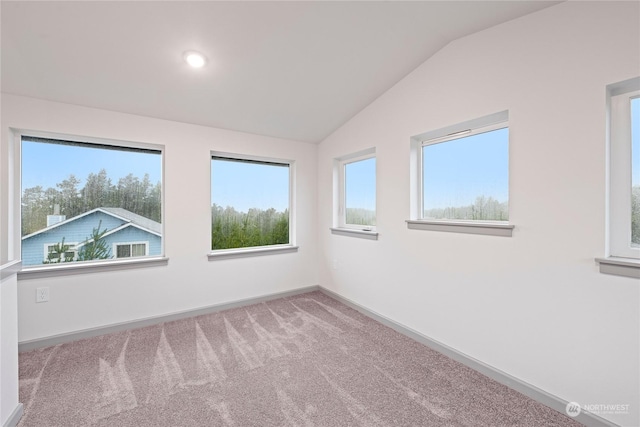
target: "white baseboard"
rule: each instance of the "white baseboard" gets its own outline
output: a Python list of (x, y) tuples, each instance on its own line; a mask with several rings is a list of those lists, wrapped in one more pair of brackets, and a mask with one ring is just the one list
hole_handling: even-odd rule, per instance
[(18, 403), (18, 404), (12, 413), (7, 420), (3, 423), (3, 427), (14, 427), (17, 425), (21, 418), (23, 414), (23, 405), (22, 403)]

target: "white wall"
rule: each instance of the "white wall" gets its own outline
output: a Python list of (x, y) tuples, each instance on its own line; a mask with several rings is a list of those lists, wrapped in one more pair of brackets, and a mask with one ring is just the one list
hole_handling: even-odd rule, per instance
[(17, 278), (15, 274), (11, 274), (5, 277), (5, 267), (10, 264), (0, 265), (0, 307), (0, 397), (0, 426), (8, 425), (8, 421), (14, 414), (18, 407), (18, 338), (17, 315)]
[[(165, 252), (170, 261), (167, 266), (39, 279), (19, 279), (18, 288), (19, 338), (21, 342), (91, 328), (155, 316), (310, 286), (317, 284), (316, 217), (316, 145), (309, 144), (87, 108), (3, 94), (2, 99), (2, 145), (8, 144), (8, 127), (165, 145), (164, 196)], [(206, 254), (210, 249), (210, 150), (296, 160), (296, 242), (300, 247), (297, 253), (278, 254), (239, 259), (208, 261)], [(50, 286), (50, 302), (35, 304), (35, 287)]]
[[(640, 74), (640, 4), (636, 2), (567, 2), (452, 42), (319, 145), (318, 157), (320, 285), (445, 344), (565, 400), (586, 404), (630, 404), (630, 414), (600, 415), (622, 425), (639, 426), (639, 390), (640, 284), (637, 280), (600, 274), (593, 258), (605, 255), (605, 86)], [(411, 136), (507, 109), (510, 116), (510, 219), (516, 227), (512, 238), (414, 230), (408, 230), (404, 221), (409, 218), (409, 140)], [(375, 146), (377, 153), (377, 200), (379, 241), (373, 241), (332, 235), (332, 158)]]

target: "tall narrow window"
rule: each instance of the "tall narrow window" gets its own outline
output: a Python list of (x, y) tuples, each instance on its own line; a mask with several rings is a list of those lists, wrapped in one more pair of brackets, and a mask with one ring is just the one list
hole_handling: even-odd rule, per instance
[[(610, 101), (610, 186), (609, 190), (610, 198), (610, 228), (610, 256), (640, 259), (640, 90), (619, 90), (614, 89)], [(640, 78), (635, 80), (635, 85), (640, 85)]]
[(631, 214), (631, 225), (632, 231), (631, 246), (635, 248), (640, 248), (640, 96), (630, 99), (631, 121), (631, 176), (632, 190), (631, 197), (632, 201)]
[(162, 150), (147, 146), (119, 145), (103, 141), (81, 141), (21, 135), (21, 249), (23, 265), (27, 267), (41, 265), (121, 258), (120, 250), (114, 250), (121, 242), (144, 241), (148, 246), (148, 253), (134, 252), (138, 255), (162, 255), (162, 183)]
[(368, 158), (345, 162), (343, 167), (344, 179), (344, 226), (351, 227), (374, 227), (376, 224), (376, 157), (369, 157)]
[(376, 230), (377, 219), (376, 206), (376, 153), (375, 148), (371, 148), (334, 159), (334, 217), (332, 233), (344, 236), (364, 238), (376, 241), (378, 234)]
[(508, 221), (508, 129), (504, 123), (493, 127), (464, 131), (439, 139), (424, 141), (422, 148), (422, 215), (424, 219), (469, 220), (480, 221)]
[(291, 189), (290, 162), (263, 159), (245, 158), (239, 156), (219, 155), (212, 155), (211, 166), (211, 213), (212, 223), (211, 246), (212, 250), (219, 250), (291, 244), (290, 229), (290, 197)]

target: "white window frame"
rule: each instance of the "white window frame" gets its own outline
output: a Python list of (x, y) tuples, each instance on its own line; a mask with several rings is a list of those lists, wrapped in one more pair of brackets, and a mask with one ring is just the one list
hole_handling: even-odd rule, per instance
[[(433, 144), (446, 142), (503, 128), (509, 128), (509, 114), (507, 110), (417, 135), (410, 138), (410, 217), (407, 221), (407, 228), (420, 230), (454, 232), (473, 234), (479, 234), (511, 237), (514, 226), (510, 221), (465, 220), (451, 219), (424, 219), (423, 166), (423, 147)], [(509, 187), (509, 202), (511, 197)]]
[[(300, 248), (295, 244), (296, 238), (296, 211), (295, 186), (296, 164), (295, 160), (268, 157), (226, 152), (211, 151), (209, 157), (209, 163), (210, 167), (209, 176), (209, 182), (211, 182), (212, 169), (212, 159), (215, 157), (223, 159), (252, 161), (259, 163), (271, 163), (284, 165), (288, 165), (289, 171), (289, 243), (285, 244), (226, 249), (211, 250), (211, 244), (212, 228), (209, 228), (209, 251), (207, 255), (209, 261), (220, 260), (224, 259), (249, 257), (262, 255), (295, 252)], [(214, 200), (209, 199), (209, 208)], [(210, 194), (212, 189), (208, 189)], [(211, 224), (211, 216), (209, 222)]]
[(631, 118), (630, 103), (633, 98), (640, 98), (640, 89), (620, 94), (611, 97), (610, 118), (610, 204), (609, 223), (610, 255), (625, 258), (640, 259), (640, 248), (631, 247), (631, 193), (632, 189), (631, 176)]
[[(65, 245), (68, 245), (70, 250), (66, 252), (73, 252), (74, 254), (73, 261), (77, 260), (78, 252), (77, 246), (80, 242), (65, 242)], [(44, 246), (44, 256), (43, 260), (46, 261), (48, 260), (49, 252), (49, 247), (54, 246), (59, 243), (61, 243), (62, 242), (57, 242), (55, 243), (45, 243)]]
[[(158, 151), (161, 157), (161, 218), (165, 219), (165, 206), (164, 202), (165, 182), (164, 176), (165, 150), (164, 145), (102, 138), (52, 132), (30, 129), (10, 128), (10, 151), (13, 168), (11, 177), (12, 193), (10, 211), (10, 228), (11, 232), (9, 246), (13, 254), (21, 254), (21, 233), (22, 159), (21, 146), (23, 137), (33, 137), (67, 141), (71, 142), (111, 146), (115, 148), (127, 148)], [(167, 266), (169, 260), (164, 254), (165, 240), (164, 225), (164, 219), (162, 225), (161, 254), (153, 257), (137, 257), (133, 259), (116, 259), (54, 264), (46, 264), (35, 266), (23, 266), (17, 278), (42, 278), (64, 276), (71, 274), (88, 273), (152, 266)]]
[(606, 131), (606, 169), (607, 192), (606, 207), (606, 233), (605, 258), (596, 258), (600, 273), (629, 277), (640, 280), (640, 248), (631, 248), (631, 130), (630, 99), (640, 95), (640, 76), (625, 81), (608, 85), (606, 95), (607, 110)]
[[(333, 192), (333, 225), (331, 228), (332, 234), (369, 239), (370, 240), (377, 240), (378, 236), (377, 227), (377, 160), (375, 147), (373, 147), (343, 156), (334, 159), (333, 164), (334, 185)], [(346, 165), (373, 158), (376, 159), (376, 225), (368, 225), (348, 224), (346, 221)]]
[[(144, 256), (148, 256), (149, 252), (149, 241), (134, 241), (132, 242), (113, 242), (112, 252), (114, 256), (114, 259), (125, 259), (136, 258)], [(132, 247), (134, 245), (144, 245), (145, 249), (145, 254), (136, 256), (132, 255), (128, 257), (117, 257), (117, 250), (118, 246), (126, 246), (126, 245), (130, 246), (131, 253), (133, 252)]]

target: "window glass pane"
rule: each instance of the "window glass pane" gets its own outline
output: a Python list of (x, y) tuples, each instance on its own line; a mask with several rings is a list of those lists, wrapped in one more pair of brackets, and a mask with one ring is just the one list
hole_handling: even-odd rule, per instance
[(139, 256), (144, 256), (146, 255), (145, 250), (145, 244), (133, 244), (132, 247), (132, 256), (136, 257)]
[(129, 245), (118, 245), (117, 248), (117, 258), (130, 257), (131, 255), (131, 246)]
[(346, 224), (355, 225), (376, 225), (376, 158), (370, 158), (363, 160), (345, 164), (344, 168), (345, 180), (345, 218)]
[(640, 98), (633, 98), (631, 101), (631, 142), (632, 194), (632, 219), (631, 224), (632, 228), (631, 247), (640, 247)]
[[(111, 259), (121, 255), (112, 253), (114, 244), (129, 241), (133, 238), (150, 242), (150, 255), (161, 255), (161, 152), (157, 150), (139, 149), (23, 136), (21, 143), (21, 164), (22, 182), (21, 195), (22, 243), (21, 247), (23, 264), (27, 266), (51, 262), (51, 257), (43, 253), (44, 244), (63, 249), (63, 257), (52, 255), (57, 262), (85, 261), (99, 259)], [(73, 242), (73, 246), (65, 249), (66, 242)]]
[(497, 220), (504, 221), (508, 220), (508, 127), (479, 134), (424, 146), (422, 151), (423, 161), (423, 214), (425, 219)]
[(290, 190), (289, 165), (285, 164), (239, 160), (214, 157), (211, 164), (212, 236), (212, 250), (285, 244), (289, 243), (289, 198)]

